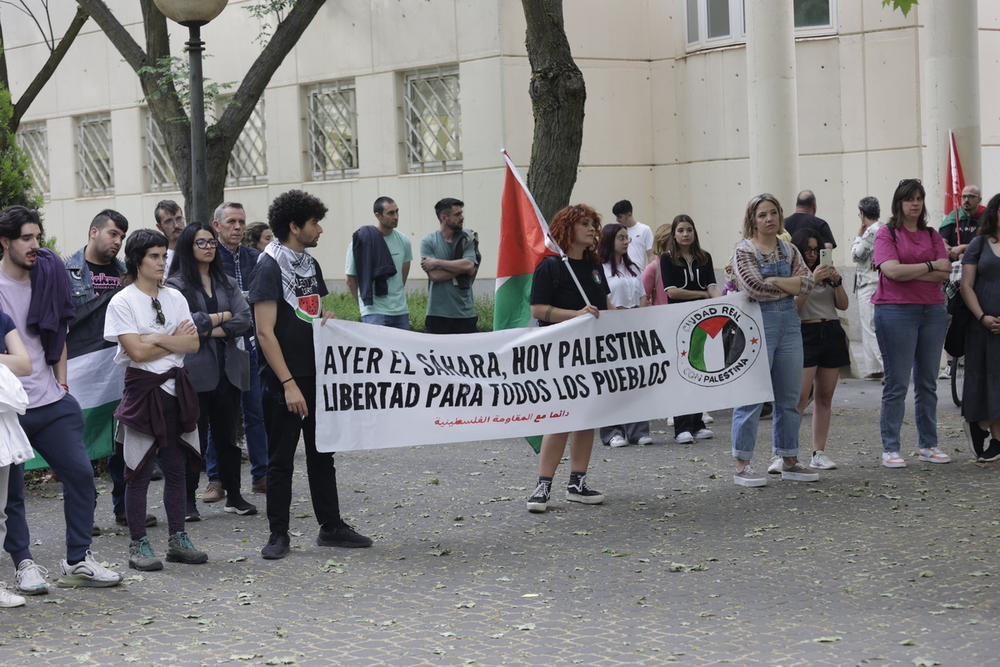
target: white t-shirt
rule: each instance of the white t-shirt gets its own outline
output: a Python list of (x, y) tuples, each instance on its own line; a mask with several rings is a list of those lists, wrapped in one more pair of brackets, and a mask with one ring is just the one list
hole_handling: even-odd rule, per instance
[(610, 290), (609, 299), (616, 308), (633, 308), (639, 306), (641, 298), (646, 294), (641, 281), (641, 274), (633, 276), (628, 274), (628, 270), (623, 267), (619, 266), (620, 275), (612, 275), (610, 262), (602, 265)]
[(632, 227), (626, 228), (631, 239), (628, 250), (629, 257), (639, 266), (640, 270), (647, 265), (647, 252), (653, 248), (653, 234), (650, 227), (640, 222), (636, 222)]
[[(183, 366), (185, 354), (172, 352), (157, 360), (145, 362), (137, 362), (128, 357), (117, 337), (123, 334), (172, 334), (183, 320), (191, 320), (191, 314), (186, 300), (180, 292), (172, 288), (160, 287), (157, 298), (160, 303), (165, 320), (163, 326), (156, 323), (157, 312), (152, 304), (152, 299), (133, 284), (123, 289), (110, 300), (106, 315), (104, 335), (105, 339), (111, 342), (119, 342), (114, 361), (124, 367), (134, 367), (158, 374), (166, 372), (175, 367)], [(163, 383), (162, 388), (170, 394), (175, 394), (173, 379)]]

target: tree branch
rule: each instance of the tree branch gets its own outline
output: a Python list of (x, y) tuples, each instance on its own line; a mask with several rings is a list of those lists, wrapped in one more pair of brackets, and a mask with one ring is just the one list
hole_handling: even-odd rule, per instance
[(42, 89), (51, 78), (88, 19), (88, 14), (79, 7), (67, 30), (54, 49), (50, 49), (50, 55), (30, 83), (27, 88), (14, 105), (12, 118), (10, 124), (10, 131), (16, 132), (21, 119)]

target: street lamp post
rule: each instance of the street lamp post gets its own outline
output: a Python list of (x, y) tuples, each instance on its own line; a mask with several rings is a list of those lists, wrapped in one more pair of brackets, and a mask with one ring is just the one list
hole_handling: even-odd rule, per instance
[(188, 213), (191, 220), (203, 223), (210, 222), (207, 195), (207, 172), (205, 163), (206, 143), (205, 135), (204, 90), (202, 68), (202, 54), (205, 46), (200, 34), (200, 28), (218, 16), (229, 0), (154, 0), (157, 7), (166, 17), (189, 29), (189, 39), (186, 44), (189, 57), (190, 91), (191, 161), (192, 200)]

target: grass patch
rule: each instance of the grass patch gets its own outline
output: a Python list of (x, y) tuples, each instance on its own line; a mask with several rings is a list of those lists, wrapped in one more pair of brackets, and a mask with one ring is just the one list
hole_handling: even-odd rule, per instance
[[(361, 321), (360, 309), (358, 304), (347, 291), (339, 291), (328, 294), (323, 300), (323, 309), (335, 312), (340, 319), (355, 321)], [(411, 331), (425, 332), (425, 324), (428, 296), (427, 292), (407, 292), (410, 327)], [(493, 294), (487, 293), (474, 296), (474, 303), (478, 319), (478, 331), (484, 332), (493, 331), (493, 320), (494, 298)]]

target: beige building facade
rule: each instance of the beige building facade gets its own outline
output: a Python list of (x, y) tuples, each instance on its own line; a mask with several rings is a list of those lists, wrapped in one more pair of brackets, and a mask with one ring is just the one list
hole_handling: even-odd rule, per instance
[[(483, 259), (480, 278), (494, 276), (504, 170), (501, 145), (526, 172), (533, 128), (523, 14), (519, 0), (328, 0), (270, 83), (239, 145), (226, 197), (244, 203), (250, 220), (265, 220), (269, 200), (286, 189), (303, 188), (319, 196), (330, 209), (317, 253), (328, 279), (342, 278), (344, 253), (354, 228), (373, 222), (371, 203), (382, 194), (397, 200), (401, 210), (400, 229), (416, 242), (436, 227), (432, 204), (446, 195), (466, 201), (466, 225), (480, 232)], [(573, 201), (589, 202), (610, 220), (613, 202), (631, 199), (637, 219), (655, 228), (682, 212), (692, 215), (719, 267), (737, 239), (746, 202), (752, 196), (746, 36), (742, 0), (564, 0), (566, 29), (588, 92), (583, 148)], [(906, 17), (873, 0), (788, 0), (796, 19), (794, 52), (798, 185), (775, 193), (791, 213), (797, 188), (814, 189), (823, 216), (842, 240), (835, 259), (843, 266), (857, 226), (856, 201), (869, 194), (880, 198), (885, 219), (895, 184), (903, 177), (923, 177), (932, 213), (943, 206), (942, 165), (929, 169), (944, 152), (931, 146), (928, 97), (929, 30), (920, 22), (937, 0), (926, 0)], [(89, 21), (56, 74), (29, 110), (21, 131), (46, 194), (45, 223), (64, 254), (85, 244), (88, 221), (103, 207), (121, 210), (134, 228), (153, 226), (152, 212), (159, 199), (180, 199), (144, 106), (137, 78), (93, 21)], [(1000, 3), (978, 2), (979, 69), (960, 84), (980, 91), (982, 164), (964, 163), (968, 182), (983, 182), (985, 197), (1000, 189), (1000, 120), (992, 110), (997, 94), (982, 84), (996, 74), (1000, 40)], [(260, 50), (260, 24), (246, 9), (249, 2), (232, 0), (220, 17), (201, 30), (206, 43), (205, 76), (217, 83), (238, 82)], [(35, 26), (23, 15), (5, 6), (0, 11), (15, 100), (48, 53)], [(108, 5), (138, 40), (142, 34), (140, 9), (133, 0), (109, 0)], [(52, 3), (56, 33), (69, 23), (75, 2)], [(186, 29), (172, 26), (172, 51), (182, 57)]]

